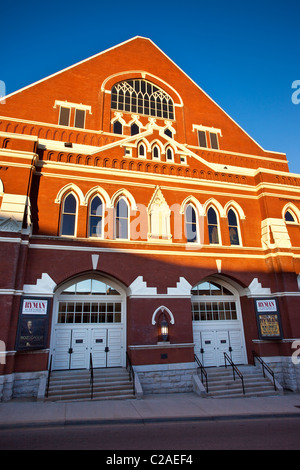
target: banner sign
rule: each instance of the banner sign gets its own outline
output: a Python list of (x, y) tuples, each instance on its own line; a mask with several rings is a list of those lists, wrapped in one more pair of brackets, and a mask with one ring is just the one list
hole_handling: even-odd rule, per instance
[(48, 301), (48, 300), (25, 299), (24, 299), (23, 301), (22, 310), (22, 314), (34, 315), (37, 314), (47, 315)]
[(43, 349), (47, 348), (48, 327), (49, 319), (50, 299), (46, 298), (36, 298), (22, 297), (20, 306), (19, 319), (15, 350), (20, 351)]
[(266, 340), (283, 339), (280, 314), (277, 299), (254, 299), (257, 321), (259, 338)]
[(275, 299), (269, 299), (267, 300), (256, 300), (257, 311), (260, 312), (277, 312), (277, 304)]

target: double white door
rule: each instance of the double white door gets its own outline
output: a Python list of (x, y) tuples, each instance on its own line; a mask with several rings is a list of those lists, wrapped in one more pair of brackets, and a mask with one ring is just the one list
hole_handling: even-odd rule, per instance
[(204, 367), (218, 367), (224, 365), (224, 353), (227, 353), (235, 364), (244, 364), (246, 361), (245, 352), (240, 329), (224, 329), (220, 330), (215, 330), (200, 331), (198, 330), (194, 331), (195, 352), (201, 361)]
[(104, 367), (119, 367), (123, 366), (123, 328), (107, 328), (59, 327), (54, 330), (54, 341), (52, 350), (53, 360), (52, 366), (54, 370), (81, 369), (85, 369), (89, 368), (90, 360), (90, 352), (92, 355), (93, 363), (93, 367), (97, 368)]

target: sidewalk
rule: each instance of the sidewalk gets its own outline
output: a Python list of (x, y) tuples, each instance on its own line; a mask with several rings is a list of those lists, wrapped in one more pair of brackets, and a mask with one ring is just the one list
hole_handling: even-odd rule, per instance
[(275, 417), (300, 417), (300, 394), (289, 394), (281, 396), (248, 398), (218, 399), (207, 399), (199, 397), (192, 393), (178, 394), (148, 395), (139, 400), (126, 400), (71, 402), (66, 403), (52, 402), (21, 401), (15, 400), (0, 404), (0, 429), (17, 427), (40, 426), (63, 426), (95, 424), (127, 424), (131, 423), (142, 424), (157, 422), (212, 420)]

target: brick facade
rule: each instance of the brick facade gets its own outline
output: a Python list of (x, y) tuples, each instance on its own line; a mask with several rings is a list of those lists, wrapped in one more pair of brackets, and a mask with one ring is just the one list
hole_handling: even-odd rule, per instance
[[(119, 286), (122, 297), (122, 338), (121, 365), (125, 366), (125, 350), (129, 354), (134, 365), (152, 367), (167, 364), (191, 365), (194, 361), (195, 327), (191, 311), (191, 289), (202, 281), (232, 287), (238, 311), (239, 328), (245, 363), (252, 361), (252, 350), (278, 364), (286, 362), (293, 352), (291, 345), (300, 335), (299, 309), (300, 305), (298, 277), (300, 270), (300, 176), (289, 172), (286, 154), (264, 150), (149, 39), (137, 37), (53, 75), (6, 97), (6, 104), (1, 106), (0, 129), (0, 308), (0, 339), (6, 345), (6, 356), (0, 367), (0, 373), (5, 378), (17, 373), (37, 373), (48, 370), (49, 358), (58, 345), (55, 340), (58, 323), (58, 306), (64, 286), (86, 279), (96, 279)], [(45, 348), (16, 348), (21, 302), (27, 297), (49, 300)], [(271, 340), (259, 337), (254, 302), (256, 298), (277, 299), (283, 336)], [(163, 345), (159, 338), (159, 323), (164, 313), (168, 322), (169, 338)], [(194, 217), (190, 222), (196, 238), (188, 242), (186, 229), (188, 206), (192, 206)], [(118, 221), (117, 205), (122, 199), (127, 205), (127, 218)], [(215, 321), (205, 321), (205, 331), (220, 331), (220, 318)], [(103, 212), (92, 213), (91, 204), (95, 197), (99, 198)], [(117, 83), (121, 92), (118, 105), (113, 105), (113, 88)], [(117, 223), (124, 228), (127, 236), (118, 238)], [(91, 227), (97, 216), (98, 232), (91, 236)], [(75, 210), (66, 207), (66, 199), (70, 194)], [(172, 114), (166, 115), (166, 100), (172, 103)], [(64, 110), (69, 125), (60, 124)], [(212, 207), (216, 218), (215, 225), (209, 213)], [(73, 233), (64, 233), (64, 222)], [(82, 127), (74, 126), (83, 115)], [(117, 133), (116, 120), (121, 128)]]

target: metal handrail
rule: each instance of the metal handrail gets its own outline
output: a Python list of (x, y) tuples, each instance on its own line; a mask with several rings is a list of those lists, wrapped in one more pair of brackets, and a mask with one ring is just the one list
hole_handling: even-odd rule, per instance
[(206, 385), (206, 390), (208, 394), (208, 383), (207, 372), (201, 362), (196, 354), (194, 354), (195, 361), (200, 369), (201, 373), (201, 381), (203, 384), (203, 376), (204, 374)]
[(52, 355), (51, 353), (50, 360), (48, 373), (47, 386), (46, 393), (46, 397), (48, 398), (50, 382), (50, 378), (52, 370)]
[(238, 375), (242, 382), (243, 395), (244, 393), (245, 395), (245, 391), (244, 382), (243, 376), (239, 370), (233, 362), (231, 358), (230, 358), (226, 352), (224, 352), (225, 367), (227, 368), (227, 360), (232, 368), (234, 380), (235, 380), (235, 373)]
[(91, 394), (91, 400), (93, 399), (94, 379), (94, 370), (93, 366), (92, 353), (90, 353), (90, 378)]
[(277, 391), (276, 383), (275, 379), (275, 375), (273, 371), (254, 350), (252, 353), (254, 365), (255, 367), (255, 360), (256, 358), (261, 365), (262, 365), (263, 375), (265, 377), (266, 377), (265, 373), (265, 369), (266, 369), (273, 379), (273, 383), (275, 391)]
[(134, 396), (136, 392), (135, 389), (135, 375), (134, 370), (132, 365), (131, 360), (127, 351), (126, 352), (127, 366), (127, 370), (129, 367), (129, 378), (131, 382), (132, 380), (133, 386), (133, 390)]

